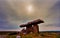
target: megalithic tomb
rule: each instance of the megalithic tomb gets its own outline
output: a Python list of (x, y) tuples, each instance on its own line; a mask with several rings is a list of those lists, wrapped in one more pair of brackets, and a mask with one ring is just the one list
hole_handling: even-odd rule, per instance
[(29, 32), (38, 33), (39, 31), (38, 23), (39, 24), (44, 23), (44, 21), (39, 19), (32, 21), (25, 24), (21, 24), (20, 27), (26, 27), (26, 33), (31, 33)]

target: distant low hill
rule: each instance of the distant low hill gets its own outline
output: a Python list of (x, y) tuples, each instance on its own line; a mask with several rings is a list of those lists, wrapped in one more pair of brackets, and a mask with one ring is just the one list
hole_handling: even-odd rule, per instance
[[(0, 34), (11, 34), (9, 33), (14, 34), (18, 34), (16, 33), (20, 31), (0, 31)], [(40, 31), (40, 33), (60, 33), (60, 31)]]
[[(24, 36), (25, 35), (21, 35), (22, 38), (50, 38), (48, 37), (53, 38), (60, 38), (60, 31), (40, 31), (39, 34), (35, 34), (35, 33), (30, 34), (30, 33)], [(8, 37), (6, 38), (16, 38), (16, 34), (20, 31), (0, 31), (0, 36), (1, 36), (4, 38), (8, 35)], [(0, 37), (0, 38), (1, 38), (2, 37)]]

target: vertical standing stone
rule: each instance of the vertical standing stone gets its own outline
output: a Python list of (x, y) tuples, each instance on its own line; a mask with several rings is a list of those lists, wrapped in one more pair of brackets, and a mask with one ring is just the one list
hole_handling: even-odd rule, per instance
[(38, 33), (39, 32), (39, 28), (37, 24), (33, 25), (33, 31), (34, 33)]
[(32, 31), (32, 24), (31, 26), (27, 26), (26, 29), (27, 33), (33, 32)]

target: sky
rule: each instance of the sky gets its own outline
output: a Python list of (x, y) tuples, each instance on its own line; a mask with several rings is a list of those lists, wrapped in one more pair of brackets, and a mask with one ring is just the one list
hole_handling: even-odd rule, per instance
[(60, 31), (60, 19), (59, 21), (60, 17), (60, 0), (0, 0), (0, 31), (22, 31), (20, 30), (24, 29), (19, 27), (21, 24), (29, 22), (36, 19), (42, 19), (44, 22), (45, 23), (39, 24), (39, 31)]

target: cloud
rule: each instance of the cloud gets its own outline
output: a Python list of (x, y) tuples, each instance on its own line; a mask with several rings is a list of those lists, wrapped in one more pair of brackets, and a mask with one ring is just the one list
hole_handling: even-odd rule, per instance
[[(59, 7), (60, 4), (58, 0), (35, 0), (27, 2), (28, 1), (20, 2), (23, 0), (3, 0), (5, 1), (1, 0), (0, 1), (0, 9), (1, 7), (0, 12), (0, 27), (1, 25), (0, 29), (8, 29), (6, 30), (11, 29), (19, 29), (20, 28), (19, 25), (23, 23), (25, 23), (32, 20), (37, 19), (39, 18), (44, 20), (45, 21), (44, 25), (43, 23), (41, 27), (43, 28), (43, 26), (47, 27), (45, 26), (50, 26), (51, 24), (51, 27), (54, 26), (58, 27), (59, 25), (60, 20), (59, 22), (60, 17), (59, 19), (60, 14), (59, 16), (60, 12), (59, 14), (60, 10), (59, 12), (60, 8)], [(27, 14), (27, 11), (25, 7), (29, 6), (27, 5), (32, 5), (35, 11), (31, 14)], [(56, 23), (58, 24), (55, 24)], [(50, 28), (49, 27), (49, 29), (50, 29)], [(47, 29), (46, 28), (46, 30), (47, 30)]]

